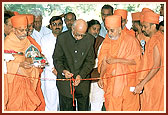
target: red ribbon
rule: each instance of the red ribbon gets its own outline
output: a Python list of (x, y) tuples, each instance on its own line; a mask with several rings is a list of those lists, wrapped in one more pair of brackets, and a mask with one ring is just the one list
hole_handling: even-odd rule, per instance
[(71, 82), (72, 80), (74, 84), (75, 80), (72, 76), (70, 80), (70, 85), (71, 93), (73, 97), (73, 106), (75, 106), (74, 99), (75, 86), (73, 84), (73, 89), (72, 86), (72, 82)]
[[(75, 98), (74, 97), (75, 87), (73, 84), (73, 88), (72, 85), (72, 80), (74, 84), (75, 81), (75, 80), (72, 75), (71, 79), (47, 79), (49, 80), (53, 80), (66, 81), (70, 80), (70, 85), (71, 93), (73, 97), (73, 106), (75, 106), (74, 100)], [(152, 68), (150, 69), (142, 70), (134, 72), (122, 74), (114, 76), (111, 77), (114, 77), (121, 76), (131, 74), (140, 73), (138, 72), (148, 71), (154, 69), (156, 69), (164, 67), (165, 66), (161, 66), (161, 67)], [(89, 78), (87, 79), (79, 79), (82, 80), (91, 80), (104, 79), (109, 79), (107, 78)], [(10, 73), (6, 73), (8, 74), (15, 75), (23, 77), (31, 78), (32, 80), (32, 77), (30, 77), (22, 75)], [(33, 78), (36, 79), (40, 79), (43, 80), (41, 78)]]

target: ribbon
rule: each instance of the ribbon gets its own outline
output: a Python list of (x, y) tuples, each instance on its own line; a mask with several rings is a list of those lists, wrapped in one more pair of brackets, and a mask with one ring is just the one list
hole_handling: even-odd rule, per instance
[(70, 80), (70, 85), (71, 93), (73, 97), (73, 106), (75, 106), (74, 100), (75, 98), (74, 99), (75, 86), (73, 85), (73, 88), (72, 85), (71, 81), (73, 81), (73, 83), (75, 82), (75, 78), (74, 80), (73, 75)]
[[(75, 78), (74, 80), (73, 76), (69, 79), (48, 79), (48, 80), (52, 80), (65, 81), (70, 81), (70, 85), (71, 93), (73, 97), (73, 106), (75, 106), (74, 100), (75, 98), (74, 97), (75, 87), (73, 84), (73, 88), (72, 85), (72, 81), (74, 83), (75, 82)], [(165, 66), (160, 66), (162, 67), (159, 67), (148, 69), (138, 71), (134, 72), (127, 73), (114, 76), (111, 75), (111, 77), (114, 77), (126, 75), (133, 74), (145, 71), (150, 71), (148, 70), (156, 69), (164, 67)], [(110, 77), (105, 77), (107, 78), (103, 77), (101, 78), (94, 78), (80, 79), (81, 80), (94, 80), (103, 79), (107, 79)], [(32, 78), (33, 77), (30, 77), (22, 75), (10, 73), (6, 73), (8, 74), (15, 75), (23, 77), (26, 77), (32, 79)], [(33, 78), (34, 79), (38, 79), (43, 80), (42, 78)], [(45, 80), (47, 80), (45, 77), (44, 81)]]

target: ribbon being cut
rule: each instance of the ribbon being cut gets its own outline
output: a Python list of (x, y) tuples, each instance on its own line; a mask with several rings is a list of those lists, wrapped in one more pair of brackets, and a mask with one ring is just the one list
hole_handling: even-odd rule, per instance
[[(48, 80), (52, 80), (65, 81), (70, 81), (71, 95), (72, 93), (73, 99), (73, 106), (75, 106), (74, 99), (75, 101), (74, 91), (75, 93), (75, 86), (73, 85), (72, 87), (72, 82), (76, 81), (75, 80), (73, 77), (73, 76), (69, 79), (46, 79), (42, 78), (44, 79), (41, 78), (32, 78), (34, 79)], [(148, 71), (154, 69), (156, 69), (164, 67), (165, 66), (161, 66), (161, 67), (152, 68), (138, 71), (129, 73), (126, 73), (114, 76), (111, 75), (111, 78), (113, 77), (122, 76), (130, 74), (133, 74), (141, 72)], [(105, 79), (109, 79), (110, 77), (106, 78), (108, 77), (104, 78), (95, 78), (81, 79), (79, 80), (94, 80)], [(33, 77), (31, 77), (20, 75), (17, 76), (23, 77), (26, 78), (24, 77), (28, 78), (33, 79), (31, 78)], [(132, 92), (132, 87), (130, 87), (130, 91)], [(11, 73), (6, 73), (9, 74), (14, 75)]]

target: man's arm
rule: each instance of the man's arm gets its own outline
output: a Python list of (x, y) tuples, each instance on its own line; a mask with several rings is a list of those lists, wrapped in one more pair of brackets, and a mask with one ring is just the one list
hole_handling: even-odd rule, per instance
[(136, 65), (136, 62), (133, 60), (131, 60), (119, 58), (108, 57), (110, 58), (107, 58), (106, 62), (109, 64), (113, 64), (118, 63), (130, 65)]
[(104, 84), (103, 83), (103, 77), (106, 71), (106, 67), (107, 65), (106, 61), (106, 57), (105, 57), (102, 62), (100, 69), (100, 78), (101, 78), (98, 82), (98, 86), (101, 88), (103, 88)]
[[(161, 68), (156, 68), (158, 69), (154, 69), (150, 70), (146, 77), (135, 87), (134, 94), (139, 93), (140, 93), (140, 92), (143, 88), (145, 84), (149, 82), (156, 74), (159, 70)], [(161, 57), (159, 53), (159, 50), (157, 46), (154, 47), (153, 58), (154, 64), (152, 68), (160, 67), (161, 65)]]
[(117, 60), (116, 63), (118, 63), (130, 65), (136, 65), (136, 62), (133, 60), (124, 59), (120, 58), (115, 59)]

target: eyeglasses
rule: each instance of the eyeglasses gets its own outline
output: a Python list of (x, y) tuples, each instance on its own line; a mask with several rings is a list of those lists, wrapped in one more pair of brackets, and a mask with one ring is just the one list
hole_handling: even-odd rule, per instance
[(62, 26), (62, 23), (57, 23), (59, 24), (55, 23), (51, 23), (52, 26)]

